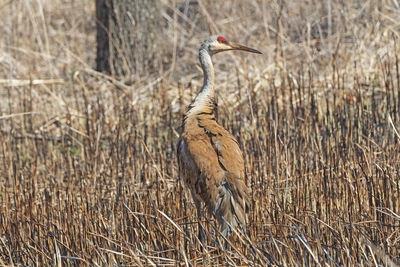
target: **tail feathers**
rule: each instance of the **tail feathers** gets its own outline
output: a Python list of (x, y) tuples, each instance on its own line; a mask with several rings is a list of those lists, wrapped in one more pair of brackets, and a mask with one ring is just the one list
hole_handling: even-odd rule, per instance
[(224, 236), (229, 236), (235, 228), (240, 227), (245, 231), (246, 225), (246, 197), (238, 195), (233, 193), (228, 183), (224, 181), (219, 188), (219, 192), (214, 210), (214, 212), (221, 227), (221, 231)]

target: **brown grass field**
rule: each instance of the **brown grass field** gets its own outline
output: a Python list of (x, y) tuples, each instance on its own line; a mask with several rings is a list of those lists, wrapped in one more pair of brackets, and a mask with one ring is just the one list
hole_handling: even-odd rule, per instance
[[(0, 266), (285, 266), (395, 266), (400, 263), (400, 25), (400, 4), (399, 0), (377, 1), (279, 1), (257, 0), (217, 1), (205, 0), (190, 4), (183, 0), (161, 0), (164, 33), (159, 48), (160, 69), (148, 71), (145, 75), (133, 75), (131, 83), (124, 83), (124, 77), (111, 77), (94, 71), (96, 50), (95, 1), (54, 0), (1, 1), (0, 4), (0, 218)], [(237, 137), (245, 157), (246, 181), (251, 189), (252, 204), (247, 232), (233, 234), (228, 249), (218, 248), (216, 240), (222, 240), (215, 219), (209, 215), (203, 223), (207, 233), (207, 247), (202, 248), (197, 236), (196, 208), (178, 176), (176, 150), (182, 114), (202, 85), (202, 75), (198, 64), (197, 53), (200, 43), (210, 35), (210, 30), (232, 40), (262, 50), (263, 55), (228, 52), (214, 56), (220, 123)]]

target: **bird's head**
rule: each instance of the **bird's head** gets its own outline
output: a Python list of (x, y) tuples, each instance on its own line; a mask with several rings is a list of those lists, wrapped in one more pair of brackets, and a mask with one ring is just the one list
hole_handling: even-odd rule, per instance
[(212, 36), (205, 40), (202, 45), (200, 49), (204, 49), (211, 55), (224, 51), (235, 50), (247, 51), (248, 52), (262, 54), (261, 52), (255, 49), (251, 48), (238, 44), (230, 42), (227, 41), (225, 37), (219, 36)]

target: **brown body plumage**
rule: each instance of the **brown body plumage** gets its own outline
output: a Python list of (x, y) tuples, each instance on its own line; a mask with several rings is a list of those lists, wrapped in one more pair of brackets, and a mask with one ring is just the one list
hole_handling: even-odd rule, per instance
[(181, 177), (191, 193), (197, 209), (199, 221), (202, 217), (202, 204), (203, 202), (210, 213), (216, 216), (221, 228), (221, 232), (227, 236), (232, 232), (232, 228), (240, 226), (243, 230), (246, 225), (246, 209), (249, 203), (248, 195), (249, 189), (245, 183), (244, 160), (238, 142), (230, 133), (217, 123), (216, 112), (217, 107), (214, 98), (214, 74), (211, 57), (214, 53), (234, 49), (260, 53), (256, 50), (229, 43), (224, 38), (214, 36), (205, 41), (201, 46), (199, 56), (204, 74), (204, 85), (196, 99), (188, 108), (182, 123), (182, 133), (179, 139), (177, 148), (178, 152), (179, 172)]

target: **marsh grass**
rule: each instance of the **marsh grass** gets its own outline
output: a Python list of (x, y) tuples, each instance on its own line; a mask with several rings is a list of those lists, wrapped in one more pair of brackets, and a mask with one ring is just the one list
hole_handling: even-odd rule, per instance
[[(357, 265), (394, 266), (400, 262), (400, 136), (395, 132), (400, 130), (399, 26), (397, 21), (400, 11), (397, 1), (388, 1), (344, 4), (336, 1), (299, 3), (283, 3), (263, 1), (239, 1), (228, 4), (211, 1), (163, 1), (162, 5), (167, 26), (165, 47), (170, 53), (160, 54), (166, 69), (140, 77), (131, 85), (122, 84), (122, 77), (110, 77), (93, 71), (95, 42), (94, 4), (83, 1), (12, 1), (2, 7), (1, 39), (0, 128), (0, 265), (46, 266), (81, 265), (117, 266), (276, 265), (348, 266)], [(197, 238), (197, 223), (194, 205), (178, 177), (175, 148), (183, 112), (201, 86), (201, 73), (196, 66), (199, 42), (209, 35), (208, 27), (232, 39), (264, 51), (263, 56), (228, 53), (215, 56), (220, 123), (238, 139), (245, 157), (246, 180), (251, 189), (252, 204), (247, 232), (233, 234), (229, 250), (220, 249), (214, 240), (222, 240), (211, 215), (202, 223), (206, 230), (208, 247), (203, 248)]]

